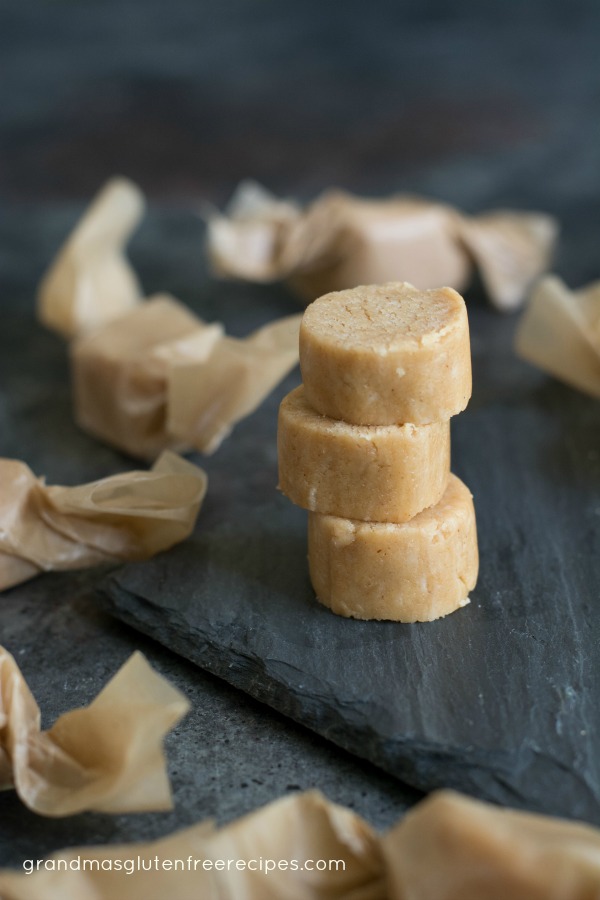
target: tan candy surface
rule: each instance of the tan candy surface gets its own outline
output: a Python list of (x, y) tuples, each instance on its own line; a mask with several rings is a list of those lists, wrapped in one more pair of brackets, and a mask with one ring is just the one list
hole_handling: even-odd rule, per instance
[(308, 540), (310, 578), (319, 600), (338, 614), (361, 619), (388, 619), (405, 622), (430, 621), (445, 615), (467, 604), (469, 591), (475, 586), (478, 570), (478, 553), (474, 507), (469, 489), (455, 476), (451, 474), (446, 491), (438, 504), (424, 511), (405, 524), (373, 523), (309, 513)]
[(447, 484), (450, 467), (450, 430), (448, 421), (426, 425), (356, 426), (319, 415), (306, 403), (303, 387), (299, 387), (286, 396), (280, 406), (278, 430), (279, 486), (292, 502), (308, 510), (346, 518), (385, 522), (404, 522), (440, 500)]
[(349, 423), (362, 425), (425, 424), (447, 420), (464, 409), (471, 395), (471, 368), (468, 321), (464, 300), (451, 288), (422, 291), (403, 281), (389, 284), (365, 286), (322, 296), (307, 308), (300, 328), (300, 362), (307, 401), (317, 412)]
[(167, 295), (160, 295), (143, 304), (134, 312), (74, 341), (71, 350), (75, 411), (77, 423), (93, 435), (116, 445), (135, 456), (154, 458), (166, 447), (175, 443), (165, 439), (167, 362), (154, 349), (162, 343), (183, 339), (199, 329), (199, 320), (182, 305)]

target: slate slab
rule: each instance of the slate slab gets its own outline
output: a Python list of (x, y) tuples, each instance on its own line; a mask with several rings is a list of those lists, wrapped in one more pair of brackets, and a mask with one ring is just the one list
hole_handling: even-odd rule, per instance
[(514, 322), (477, 305), (470, 310), (476, 391), (468, 410), (453, 421), (453, 469), (474, 491), (478, 520), (482, 572), (470, 606), (443, 620), (427, 624), (365, 623), (337, 617), (316, 602), (306, 572), (306, 515), (276, 492), (276, 405), (295, 379), (290, 379), (208, 462), (210, 492), (193, 539), (146, 564), (129, 565), (111, 575), (102, 588), (99, 601), (115, 615), (237, 687), (421, 790), (448, 786), (504, 804), (600, 823), (600, 405), (549, 379), (514, 358), (510, 349)]

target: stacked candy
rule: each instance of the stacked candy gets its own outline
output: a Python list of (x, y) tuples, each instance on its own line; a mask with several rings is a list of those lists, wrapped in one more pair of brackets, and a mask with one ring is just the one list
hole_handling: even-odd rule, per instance
[(470, 491), (450, 470), (450, 417), (465, 409), (472, 390), (468, 320), (463, 298), (450, 288), (422, 291), (406, 283), (391, 283), (331, 293), (315, 301), (305, 311), (300, 330), (300, 362), (304, 384), (286, 396), (280, 406), (278, 440), (280, 489), (295, 503), (309, 511), (308, 536), (310, 578), (319, 600), (338, 614), (363, 619), (390, 619), (404, 622), (429, 621), (445, 615), (466, 604), (477, 579), (478, 557), (475, 517)]

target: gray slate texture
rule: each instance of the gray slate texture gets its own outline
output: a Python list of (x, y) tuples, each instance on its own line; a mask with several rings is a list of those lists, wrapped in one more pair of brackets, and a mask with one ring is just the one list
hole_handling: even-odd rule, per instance
[[(545, 209), (559, 216), (564, 230), (555, 269), (574, 287), (598, 277), (600, 237), (600, 69), (596, 63), (600, 10), (595, 2), (482, 3), (478, 0), (362, 3), (280, 2), (165, 0), (81, 0), (77, 3), (4, 0), (0, 13), (0, 454), (24, 459), (50, 482), (72, 484), (128, 469), (133, 462), (81, 434), (72, 422), (66, 353), (62, 342), (35, 325), (33, 297), (38, 279), (85, 204), (105, 179), (118, 172), (137, 180), (150, 198), (151, 210), (132, 246), (132, 256), (147, 293), (169, 290), (207, 319), (221, 319), (234, 335), (298, 308), (283, 288), (220, 284), (209, 279), (201, 253), (202, 227), (196, 213), (205, 201), (223, 204), (240, 178), (257, 177), (275, 191), (307, 199), (331, 184), (381, 196), (398, 190), (428, 194), (475, 212), (494, 206)], [(466, 297), (475, 325), (476, 395), (454, 430), (455, 467), (477, 495), (482, 556), (482, 579), (472, 606), (448, 623), (465, 646), (470, 623), (508, 634), (528, 685), (540, 663), (549, 674), (552, 655), (569, 664), (557, 686), (545, 685), (544, 706), (519, 699), (521, 733), (549, 734), (554, 726), (553, 759), (573, 758), (580, 714), (591, 727), (594, 713), (584, 710), (595, 680), (595, 657), (587, 654), (597, 598), (598, 466), (598, 407), (509, 357), (513, 322), (485, 311), (481, 291), (474, 285)], [(420, 793), (260, 704), (102, 612), (95, 597), (106, 571), (44, 576), (1, 596), (0, 640), (15, 654), (42, 708), (45, 727), (68, 708), (89, 702), (135, 648), (191, 697), (194, 710), (167, 741), (176, 807), (172, 814), (109, 817), (90, 814), (51, 822), (29, 813), (10, 792), (0, 795), (0, 865), (14, 865), (69, 844), (150, 839), (210, 815), (225, 822), (295, 788), (321, 787), (332, 799), (352, 806), (380, 828), (391, 824)], [(249, 451), (257, 462), (271, 456), (244, 491), (263, 505), (275, 503), (295, 535), (297, 590), (305, 590), (303, 515), (273, 496), (273, 442)], [(240, 426), (222, 452), (230, 456), (252, 446), (252, 429), (273, 429), (277, 394), (257, 417)], [(218, 502), (220, 455), (205, 462), (212, 483), (195, 539), (202, 542)], [(512, 470), (516, 492), (502, 490), (509, 466), (494, 470), (497, 443), (527, 468)], [(477, 708), (475, 681), (464, 684), (470, 707)], [(512, 758), (531, 763), (536, 754), (512, 749)], [(526, 568), (532, 591), (524, 592), (520, 578)], [(526, 447), (519, 431), (535, 435)], [(130, 587), (139, 575), (122, 575)], [(486, 715), (485, 746), (492, 732)], [(239, 566), (227, 579), (242, 578)]]
[(479, 524), (481, 574), (469, 606), (438, 622), (409, 625), (346, 620), (317, 603), (306, 573), (306, 515), (277, 493), (275, 430), (277, 391), (217, 457), (211, 468), (212, 499), (201, 514), (197, 537), (147, 563), (131, 565), (108, 577), (100, 599), (106, 609), (230, 683), (421, 790), (450, 786), (491, 801), (600, 823), (600, 724), (598, 652), (600, 625), (594, 611), (600, 592), (600, 494), (599, 404), (556, 384), (544, 384), (510, 353), (512, 323), (484, 308), (472, 307), (470, 317), (474, 354), (474, 394), (467, 411), (453, 419), (453, 469), (473, 491)]

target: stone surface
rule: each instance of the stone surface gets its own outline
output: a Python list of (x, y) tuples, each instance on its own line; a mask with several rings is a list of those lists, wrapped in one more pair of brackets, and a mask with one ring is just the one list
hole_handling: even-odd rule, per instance
[[(16, 658), (42, 711), (42, 727), (50, 727), (62, 712), (89, 703), (134, 650), (142, 650), (152, 665), (188, 696), (193, 708), (167, 740), (167, 756), (175, 803), (173, 812), (110, 816), (88, 813), (61, 820), (48, 820), (27, 811), (14, 792), (0, 793), (0, 866), (21, 866), (23, 859), (38, 858), (66, 846), (150, 840), (206, 818), (226, 823), (293, 790), (317, 787), (335, 801), (349, 805), (381, 828), (391, 825), (420, 794), (218, 680), (100, 611), (93, 592), (106, 570), (47, 574), (0, 595), (0, 641)], [(45, 474), (49, 483), (77, 484), (140, 465), (80, 432), (73, 420), (65, 343), (35, 323), (33, 298), (36, 281), (48, 256), (76, 217), (76, 208), (36, 209), (13, 207), (0, 212), (0, 454), (23, 459), (39, 474)], [(198, 248), (201, 231), (186, 211), (164, 211), (151, 210), (134, 245), (135, 262), (150, 292), (178, 283), (178, 296), (208, 320), (222, 319), (231, 333), (242, 336), (265, 321), (297, 311), (297, 302), (283, 291), (209, 282)], [(191, 457), (210, 472), (217, 458)]]
[(329, 739), (423, 791), (446, 785), (497, 802), (600, 823), (600, 672), (598, 654), (600, 623), (594, 611), (600, 591), (600, 493), (597, 403), (544, 378), (513, 357), (511, 349), (512, 322), (474, 304), (470, 314), (474, 356), (474, 395), (468, 410), (453, 420), (453, 469), (473, 490), (478, 518), (482, 574), (469, 607), (435, 623), (412, 625), (355, 621), (337, 617), (316, 602), (307, 577), (305, 514), (276, 493), (275, 413), (279, 390), (213, 462), (209, 497), (192, 540), (144, 565), (130, 565), (109, 577), (103, 592), (105, 608), (203, 667)]
[[(298, 307), (283, 289), (211, 282), (201, 258), (202, 225), (196, 213), (207, 199), (223, 204), (241, 177), (257, 177), (273, 190), (307, 199), (333, 183), (362, 193), (421, 192), (477, 212), (493, 206), (541, 207), (561, 217), (562, 234), (556, 269), (573, 287), (599, 276), (600, 168), (597, 44), (600, 8), (594, 0), (483, 4), (477, 0), (399, 4), (393, 0), (326, 5), (319, 0), (257, 4), (251, 0), (199, 4), (196, 0), (81, 0), (77, 3), (3, 0), (0, 19), (0, 454), (21, 457), (51, 482), (74, 483), (126, 470), (133, 462), (88, 438), (73, 425), (65, 347), (34, 323), (33, 300), (37, 280), (87, 202), (105, 179), (119, 172), (134, 178), (151, 197), (149, 215), (131, 246), (133, 260), (147, 294), (169, 290), (208, 320), (220, 318), (236, 336)], [(66, 845), (151, 839), (210, 815), (225, 822), (293, 789), (316, 787), (385, 828), (420, 794), (208, 674), (96, 609), (92, 594), (103, 572), (45, 576), (0, 597), (0, 639), (17, 657), (50, 725), (61, 712), (90, 700), (136, 647), (192, 699), (193, 711), (167, 743), (176, 806), (173, 813), (115, 817), (86, 815), (55, 822), (32, 815), (11, 792), (0, 795), (0, 865), (15, 865)], [(479, 506), (483, 567), (477, 603), (464, 613), (511, 621), (524, 655), (558, 592), (567, 623), (544, 648), (549, 657), (581, 647), (572, 688), (557, 705), (565, 747), (577, 737), (565, 722), (589, 695), (595, 656), (583, 656), (577, 600), (595, 589), (590, 569), (597, 531), (598, 464), (588, 446), (598, 407), (508, 359), (513, 322), (476, 309), (477, 287), (466, 296), (472, 314), (489, 322), (474, 340), (477, 388), (468, 414), (486, 425), (473, 437), (465, 416), (456, 422), (454, 447), (456, 468), (480, 494), (500, 477), (485, 456), (506, 420), (533, 432), (535, 440), (524, 451), (539, 480), (520, 502), (503, 494), (499, 512)], [(520, 509), (527, 524), (543, 500), (548, 539), (545, 547), (508, 516)], [(253, 474), (246, 490), (263, 504), (274, 490), (271, 470)], [(258, 463), (263, 456), (251, 448), (252, 418), (222, 448), (233, 455), (235, 442)], [(219, 455), (205, 462), (212, 480), (205, 514), (224, 488)], [(284, 514), (297, 530), (296, 573), (304, 579), (302, 514), (288, 507)], [(520, 572), (529, 558), (535, 568), (529, 593), (520, 589)], [(461, 457), (472, 441), (481, 442), (478, 460), (461, 469)], [(535, 724), (542, 714), (534, 695), (519, 708)], [(518, 432), (501, 439), (513, 456), (521, 445)], [(581, 731), (594, 727), (592, 708)], [(583, 518), (572, 528), (578, 504)], [(583, 521), (591, 533), (582, 545)]]

